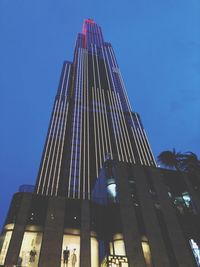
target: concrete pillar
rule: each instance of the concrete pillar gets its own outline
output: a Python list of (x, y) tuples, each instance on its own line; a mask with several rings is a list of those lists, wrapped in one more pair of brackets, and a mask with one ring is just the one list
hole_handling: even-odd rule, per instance
[(151, 174), (154, 184), (160, 203), (164, 218), (168, 231), (171, 242), (176, 259), (180, 267), (194, 267), (194, 262), (192, 258), (191, 253), (187, 245), (181, 229), (177, 219), (176, 213), (174, 207), (173, 207), (170, 199), (169, 198), (167, 188), (164, 183), (161, 172), (159, 169), (154, 168), (150, 168)]
[(81, 207), (81, 235), (80, 254), (80, 267), (91, 267), (91, 252), (90, 233), (90, 201), (88, 200), (82, 200)]
[(20, 193), (24, 195), (22, 195), (22, 199), (20, 205), (19, 212), (18, 212), (14, 227), (13, 232), (9, 246), (6, 257), (4, 265), (6, 267), (12, 267), (17, 264), (18, 258), (19, 255), (22, 242), (26, 224), (28, 213), (30, 207), (32, 196), (32, 194), (30, 193)]
[(41, 247), (39, 262), (38, 267), (47, 267), (45, 266), (52, 267), (57, 267), (61, 266), (61, 255), (62, 251), (63, 233), (64, 225), (65, 207), (65, 203), (66, 199), (63, 197), (49, 197), (45, 226), (43, 235), (43, 239)]
[(155, 202), (152, 199), (152, 195), (151, 197), (147, 183), (148, 176), (147, 178), (145, 173), (143, 167), (139, 166), (134, 166), (133, 169), (134, 177), (136, 181), (136, 186), (139, 198), (144, 221), (150, 248), (153, 261), (153, 266), (156, 267), (170, 267), (168, 256), (166, 252), (165, 246), (157, 219), (155, 211), (155, 205), (154, 207)]
[(119, 199), (119, 203), (122, 223), (123, 229), (123, 233), (125, 245), (126, 252), (127, 258), (128, 256), (129, 267), (145, 267), (146, 265), (145, 263), (141, 245), (141, 237), (139, 233), (138, 228), (135, 212), (132, 201), (131, 200), (129, 187), (128, 176), (126, 169), (126, 165), (121, 164), (119, 165), (116, 164), (116, 167), (114, 175), (116, 177), (117, 189)]

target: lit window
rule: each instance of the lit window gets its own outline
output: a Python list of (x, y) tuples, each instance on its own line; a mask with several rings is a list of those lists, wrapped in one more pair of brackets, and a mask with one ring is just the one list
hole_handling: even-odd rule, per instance
[(200, 266), (200, 249), (196, 242), (192, 239), (190, 239), (189, 242), (194, 256), (196, 261), (197, 265)]
[(38, 266), (40, 250), (41, 246), (42, 238), (42, 233), (40, 232), (25, 232), (24, 235), (22, 243), (18, 260), (18, 265), (21, 266), (30, 266), (30, 265), (34, 267)]
[(2, 247), (0, 255), (0, 265), (4, 266), (3, 265), (6, 257), (7, 252), (10, 242), (12, 234), (12, 231), (6, 231), (5, 236), (4, 238)]
[(143, 253), (145, 261), (147, 267), (153, 267), (152, 262), (151, 254), (150, 249), (149, 243), (147, 237), (145, 236), (142, 237), (142, 243), (141, 241)]
[(116, 189), (116, 185), (117, 184), (114, 183), (110, 184), (107, 186), (108, 192), (111, 197), (116, 198), (117, 194)]

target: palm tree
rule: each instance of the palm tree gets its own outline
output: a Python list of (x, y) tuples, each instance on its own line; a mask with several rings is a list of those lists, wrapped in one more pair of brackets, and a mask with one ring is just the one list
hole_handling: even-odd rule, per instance
[(185, 172), (197, 175), (200, 175), (200, 161), (195, 153), (191, 152), (186, 152), (183, 156), (181, 166), (182, 164), (182, 168)]
[(184, 154), (180, 153), (177, 153), (174, 148), (172, 151), (162, 151), (158, 157), (158, 161), (163, 165), (167, 167), (176, 169), (181, 175), (183, 179), (189, 194), (192, 198), (196, 206), (197, 212), (200, 212), (199, 198), (200, 196), (198, 192), (200, 192), (200, 161), (197, 156), (193, 153), (192, 152), (188, 152)]
[(160, 153), (158, 157), (158, 161), (163, 165), (170, 168), (174, 168), (178, 171), (179, 171), (183, 168), (181, 168), (181, 164), (183, 156), (184, 155), (179, 152), (177, 153), (175, 150), (174, 148), (172, 151), (164, 151)]

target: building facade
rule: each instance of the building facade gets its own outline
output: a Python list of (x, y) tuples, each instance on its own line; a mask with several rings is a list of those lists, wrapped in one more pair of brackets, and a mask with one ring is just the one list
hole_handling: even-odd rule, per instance
[(131, 109), (122, 78), (113, 49), (110, 43), (104, 41), (101, 29), (93, 20), (89, 19), (84, 22), (82, 33), (78, 34), (74, 55), (73, 62), (65, 62), (63, 68), (59, 86), (54, 105), (47, 138), (39, 173), (36, 188), (37, 194), (57, 196), (58, 195), (73, 198), (89, 199), (92, 187), (106, 158), (115, 156), (121, 162), (126, 162), (139, 164), (147, 166), (155, 166), (155, 161), (144, 129), (141, 122), (139, 115)]
[(189, 267), (200, 266), (200, 255), (199, 251), (200, 237), (200, 199), (195, 187), (184, 173), (157, 168), (146, 134), (138, 114), (132, 111), (113, 49), (110, 43), (104, 41), (101, 29), (93, 20), (87, 19), (84, 23), (82, 33), (78, 34), (73, 62), (64, 62), (60, 82), (55, 100), (34, 193), (31, 187), (24, 185), (13, 197), (1, 236), (0, 266), (11, 267), (117, 267)]

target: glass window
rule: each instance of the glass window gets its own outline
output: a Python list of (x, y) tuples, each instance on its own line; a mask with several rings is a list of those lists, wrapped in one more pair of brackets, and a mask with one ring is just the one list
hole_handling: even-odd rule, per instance
[(25, 232), (24, 235), (23, 239), (19, 256), (18, 261), (18, 265), (20, 266), (27, 267), (29, 266), (33, 267), (37, 267), (38, 265), (40, 251), (42, 239), (42, 232)]
[(12, 235), (13, 231), (11, 229), (10, 231), (6, 231), (4, 235), (4, 238), (2, 247), (0, 255), (0, 265), (3, 265), (5, 260), (5, 259), (8, 249)]
[(61, 259), (61, 267), (79, 267), (80, 265), (80, 234), (78, 234), (77, 235), (76, 230), (70, 229), (69, 233), (68, 233), (63, 236), (63, 241)]
[(114, 250), (114, 254), (117, 255), (125, 256), (126, 255), (124, 242), (123, 237), (123, 235), (121, 234), (115, 234), (113, 238)]
[(147, 267), (153, 267), (151, 255), (150, 248), (148, 241), (148, 240), (145, 236), (143, 237), (142, 238), (142, 243), (141, 241), (143, 253), (145, 261)]

